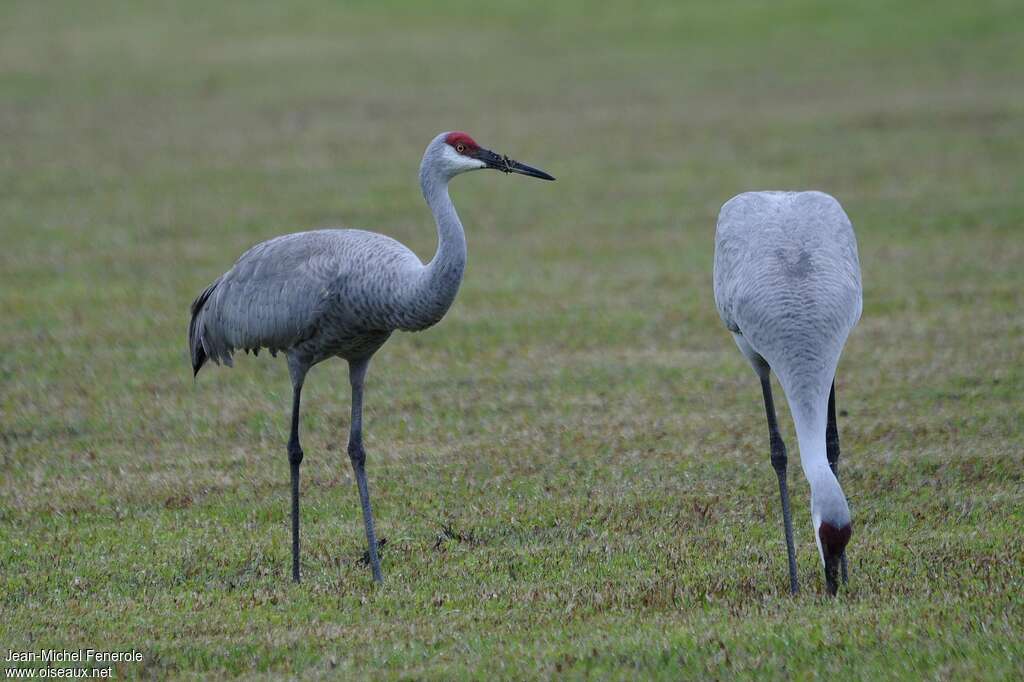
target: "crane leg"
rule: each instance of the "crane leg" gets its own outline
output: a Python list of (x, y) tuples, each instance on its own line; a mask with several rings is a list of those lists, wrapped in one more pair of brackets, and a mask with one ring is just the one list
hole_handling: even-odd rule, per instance
[[(831, 469), (838, 481), (839, 473), (839, 465), (840, 448), (835, 405), (835, 380), (833, 380), (828, 401), (828, 415), (826, 431), (826, 446), (827, 458)], [(845, 549), (841, 557), (841, 577), (844, 584), (848, 583), (848, 564)]]
[(300, 378), (297, 382), (293, 381), (293, 400), (291, 430), (288, 446), (288, 452), (291, 471), (291, 513), (292, 535), (292, 576), (295, 583), (300, 583), (299, 509), (299, 470), (304, 454), (299, 441), (299, 428), (300, 398), (302, 386), (302, 381)]
[(770, 381), (770, 371), (764, 371), (761, 377), (761, 382), (764, 404), (766, 412), (769, 430), (771, 451), (771, 462), (778, 479), (783, 517), (785, 539), (787, 547), (790, 588), (791, 594), (797, 594), (799, 590), (797, 575), (796, 559), (787, 482), (787, 454), (785, 445), (779, 432)]
[(378, 553), (378, 548), (369, 496), (369, 492), (365, 470), (365, 453), (362, 440), (362, 411), (364, 378), (369, 364), (369, 358), (350, 362), (350, 380), (352, 391), (352, 411), (348, 451), (355, 475), (360, 497), (368, 546), (368, 555), (374, 581), (378, 583), (382, 582), (382, 575)]

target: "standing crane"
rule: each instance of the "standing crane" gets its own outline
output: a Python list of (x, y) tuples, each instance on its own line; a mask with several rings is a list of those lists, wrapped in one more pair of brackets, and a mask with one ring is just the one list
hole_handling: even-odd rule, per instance
[(844, 583), (847, 578), (845, 550), (852, 531), (849, 507), (838, 480), (839, 443), (835, 409), (835, 373), (843, 345), (862, 312), (862, 287), (856, 240), (849, 218), (835, 198), (821, 192), (747, 192), (730, 199), (720, 210), (715, 239), (714, 292), (719, 314), (760, 379), (770, 438), (771, 463), (778, 477), (788, 558), (791, 593), (799, 591), (786, 473), (788, 455), (777, 424), (769, 374), (774, 369), (787, 398), (795, 424), (803, 472), (810, 485), (812, 522), (829, 593), (836, 595), (840, 565)]
[(362, 425), (363, 385), (370, 359), (395, 330), (421, 331), (439, 322), (452, 304), (462, 280), (467, 255), (464, 230), (448, 192), (449, 180), (462, 173), (487, 168), (548, 180), (556, 179), (547, 173), (480, 147), (467, 133), (457, 131), (438, 134), (426, 148), (419, 170), (421, 190), (437, 224), (438, 248), (432, 260), (425, 266), (409, 248), (384, 235), (355, 229), (328, 229), (284, 235), (258, 244), (244, 253), (231, 269), (215, 280), (192, 302), (188, 338), (193, 371), (196, 375), (208, 359), (231, 366), (234, 350), (283, 352), (287, 359), (293, 391), (290, 435), (287, 448), (291, 471), (292, 574), (294, 582), (300, 582), (299, 519), (299, 468), (304, 456), (299, 439), (300, 394), (307, 373), (313, 365), (336, 356), (348, 361), (351, 390), (351, 417), (348, 450), (360, 498), (374, 582), (382, 580), (366, 475)]

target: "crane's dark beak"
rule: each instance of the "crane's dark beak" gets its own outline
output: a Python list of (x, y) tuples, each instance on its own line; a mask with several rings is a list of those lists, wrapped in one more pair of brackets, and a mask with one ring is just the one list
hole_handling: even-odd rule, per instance
[(838, 582), (840, 562), (840, 556), (825, 554), (824, 561), (825, 577), (827, 590), (830, 596), (836, 596), (838, 589)]
[(526, 165), (502, 155), (499, 155), (489, 150), (481, 148), (475, 155), (476, 158), (484, 162), (487, 168), (498, 170), (507, 173), (515, 173), (550, 181), (554, 181), (556, 179), (549, 174), (539, 169)]

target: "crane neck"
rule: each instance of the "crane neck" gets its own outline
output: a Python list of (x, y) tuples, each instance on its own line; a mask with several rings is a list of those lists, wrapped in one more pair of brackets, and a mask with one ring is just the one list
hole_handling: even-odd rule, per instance
[(438, 322), (452, 305), (461, 283), (466, 264), (467, 250), (464, 229), (448, 192), (448, 178), (433, 168), (425, 159), (420, 171), (420, 181), (422, 193), (435, 219), (438, 235), (438, 246), (434, 256), (422, 272), (414, 296), (414, 314), (405, 328), (412, 330), (424, 329)]
[(826, 430), (828, 391), (821, 395), (809, 396), (805, 395), (792, 399), (787, 395), (796, 429), (802, 468), (810, 486), (812, 498), (812, 517), (817, 538), (817, 526), (822, 521), (827, 521), (839, 527), (849, 523), (850, 513), (846, 499), (838, 480), (832, 471), (827, 459)]
[(814, 494), (815, 489), (822, 485), (828, 485), (827, 479), (832, 475), (828, 464), (825, 435), (826, 427), (826, 412), (817, 405), (804, 400), (789, 400), (791, 411), (795, 424), (802, 468)]

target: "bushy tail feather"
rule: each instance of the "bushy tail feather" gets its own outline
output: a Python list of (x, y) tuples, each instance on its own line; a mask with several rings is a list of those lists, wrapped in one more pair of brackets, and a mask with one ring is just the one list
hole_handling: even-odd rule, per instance
[(189, 349), (192, 366), (195, 377), (208, 359), (203, 343), (202, 337), (204, 330), (201, 325), (199, 317), (209, 298), (219, 283), (219, 279), (204, 290), (191, 304), (191, 317), (188, 334)]

